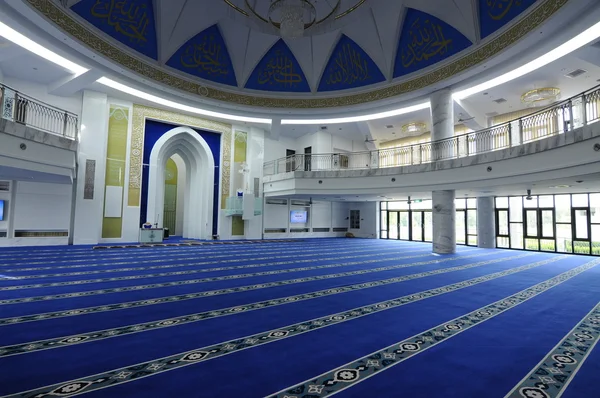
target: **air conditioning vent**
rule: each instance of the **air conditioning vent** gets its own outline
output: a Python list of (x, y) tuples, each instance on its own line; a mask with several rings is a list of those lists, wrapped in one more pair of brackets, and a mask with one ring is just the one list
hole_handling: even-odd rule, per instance
[(500, 99), (498, 99), (492, 101), (498, 104), (501, 104), (507, 102), (507, 100), (503, 98), (498, 98)]
[(8, 181), (0, 181), (0, 191), (8, 192), (10, 189), (10, 182)]
[(569, 73), (565, 74), (566, 77), (571, 78), (576, 78), (588, 72), (586, 71), (588, 70), (579, 69), (577, 69)]
[(287, 199), (281, 199), (269, 198), (267, 199), (266, 200), (266, 204), (281, 205), (287, 205)]

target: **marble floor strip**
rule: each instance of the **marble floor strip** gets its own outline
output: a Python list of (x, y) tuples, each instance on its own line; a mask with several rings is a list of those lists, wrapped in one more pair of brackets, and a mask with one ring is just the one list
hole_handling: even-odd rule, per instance
[[(269, 398), (306, 398), (314, 396), (324, 397), (333, 395), (405, 361), (450, 338), (517, 306), (570, 279), (600, 264), (600, 259), (596, 259), (581, 266), (572, 269), (517, 293), (464, 315), (448, 321), (421, 333), (322, 374), (269, 396)], [(207, 352), (204, 356), (208, 357), (213, 353)]]
[(530, 373), (525, 376), (504, 398), (558, 398), (562, 395), (600, 339), (600, 302), (534, 367)]
[[(66, 310), (61, 311), (27, 315), (0, 319), (0, 326), (28, 322), (65, 317), (82, 315), (92, 313), (118, 310), (174, 302), (218, 295), (235, 293), (286, 285), (357, 275), (411, 267), (423, 265), (435, 264), (460, 259), (481, 257), (488, 255), (489, 251), (471, 256), (465, 256), (458, 258), (448, 258), (391, 266), (334, 274), (321, 275), (274, 282), (260, 283), (259, 284), (193, 293), (135, 301), (91, 307)], [(200, 279), (198, 283), (201, 283), (207, 280)], [(184, 285), (191, 281), (182, 281)]]
[[(403, 297), (330, 315), (245, 337), (121, 368), (75, 380), (56, 384), (8, 395), (2, 398), (27, 398), (51, 396), (68, 397), (110, 387), (212, 359), (319, 329), (407, 304), (494, 279), (521, 271), (557, 261), (568, 256), (559, 256), (516, 268)], [(316, 383), (331, 381), (336, 388), (330, 392), (335, 393), (379, 371), (402, 361), (448, 338), (521, 303), (597, 265), (600, 258), (589, 263), (566, 272), (497, 302), (445, 323), (437, 327), (384, 349), (382, 353), (392, 352), (389, 360), (373, 362), (369, 358), (378, 352), (320, 376), (316, 379), (288, 388), (283, 392), (273, 396), (293, 398), (297, 398), (292, 391), (291, 395), (286, 391), (299, 389), (312, 395), (303, 394), (308, 398), (317, 393), (319, 397), (326, 396), (324, 385), (319, 393), (314, 389), (321, 386)], [(443, 339), (421, 340), (434, 332), (442, 334)], [(355, 363), (369, 363), (356, 370)], [(330, 377), (339, 377), (338, 382)]]
[[(183, 316), (124, 326), (81, 334), (36, 341), (32, 341), (10, 346), (0, 347), (0, 357), (22, 354), (48, 349), (58, 348), (125, 335), (174, 326), (257, 310), (323, 297), (413, 280), (492, 264), (515, 260), (529, 256), (529, 252), (513, 256), (490, 260), (459, 266), (386, 279), (333, 288), (297, 295), (284, 297), (219, 309), (212, 310)], [(522, 269), (531, 269), (530, 264), (518, 268), (514, 268), (514, 272), (518, 272)], [(423, 294), (422, 291), (414, 294)]]

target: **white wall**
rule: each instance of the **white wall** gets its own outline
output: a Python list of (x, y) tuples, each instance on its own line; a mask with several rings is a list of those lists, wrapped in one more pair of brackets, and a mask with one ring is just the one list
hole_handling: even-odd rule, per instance
[[(6, 221), (0, 223), (0, 230), (10, 229), (8, 239), (0, 238), (0, 246), (59, 245), (64, 245), (68, 243), (68, 237), (34, 237), (14, 238), (10, 232), (13, 230), (62, 232), (70, 230), (71, 204), (71, 185), (19, 181), (11, 186), (12, 195), (4, 192), (0, 194), (0, 198), (8, 201), (9, 207), (5, 209)], [(12, 228), (8, 227), (12, 222)]]
[(295, 140), (285, 137), (280, 137), (279, 140), (275, 140), (268, 138), (264, 138), (264, 161), (266, 162), (274, 160), (285, 157), (287, 149), (296, 150), (296, 144)]
[(349, 204), (349, 210), (360, 210), (360, 229), (349, 229), (349, 232), (353, 233), (356, 237), (363, 238), (378, 238), (379, 234), (379, 218), (378, 216), (379, 202), (354, 202)]
[[(346, 231), (334, 232), (332, 228), (348, 228), (349, 224), (349, 203), (344, 202), (314, 201), (311, 207), (295, 206), (290, 204), (292, 200), (288, 199), (287, 204), (283, 205), (269, 204), (265, 203), (264, 210), (264, 229), (285, 229), (286, 232), (278, 233), (264, 233), (264, 239), (277, 238), (326, 237), (341, 237), (345, 235)], [(308, 219), (306, 224), (290, 224), (290, 210), (308, 210)], [(301, 232), (291, 233), (289, 228), (308, 228), (310, 232)], [(330, 232), (314, 232), (314, 228), (328, 228)]]

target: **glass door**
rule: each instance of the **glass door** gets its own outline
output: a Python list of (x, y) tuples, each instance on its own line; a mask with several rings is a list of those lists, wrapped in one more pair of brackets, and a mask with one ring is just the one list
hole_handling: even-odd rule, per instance
[(590, 215), (589, 208), (574, 208), (572, 210), (572, 216), (573, 252), (579, 254), (590, 254), (591, 239), (590, 238)]
[(394, 211), (388, 211), (388, 233), (389, 239), (399, 239), (398, 228), (398, 213), (400, 212)]
[(424, 241), (428, 242), (432, 242), (433, 238), (432, 223), (432, 212), (428, 211), (424, 211), (423, 214), (423, 233)]
[(555, 210), (552, 208), (538, 208), (536, 209), (524, 209), (525, 231), (525, 249), (529, 250), (556, 251), (555, 238)]
[(410, 219), (409, 215), (409, 211), (400, 211), (399, 214), (399, 239), (404, 240), (410, 240), (410, 225), (409, 221)]
[(423, 211), (412, 211), (411, 214), (412, 221), (411, 224), (411, 230), (412, 234), (411, 239), (413, 241), (423, 241)]
[(467, 242), (466, 237), (466, 210), (456, 210), (456, 243), (462, 245), (466, 245)]

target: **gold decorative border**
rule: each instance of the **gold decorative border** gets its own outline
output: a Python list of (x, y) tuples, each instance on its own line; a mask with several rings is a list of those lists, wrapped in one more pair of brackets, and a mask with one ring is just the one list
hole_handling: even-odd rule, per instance
[(151, 119), (163, 122), (172, 123), (181, 126), (189, 126), (220, 133), (221, 135), (222, 156), (221, 163), (221, 208), (224, 208), (226, 204), (226, 199), (230, 194), (231, 152), (232, 130), (232, 125), (181, 114), (170, 111), (134, 104), (133, 108), (129, 176), (128, 199), (128, 206), (140, 207), (141, 194), (143, 151), (145, 124), (146, 119)]
[(326, 98), (289, 98), (263, 97), (229, 92), (206, 86), (165, 71), (155, 62), (145, 61), (130, 54), (104, 40), (74, 19), (69, 13), (50, 0), (26, 0), (33, 8), (67, 33), (101, 55), (142, 76), (173, 88), (219, 101), (255, 107), (309, 109), (349, 106), (382, 100), (424, 88), (447, 79), (487, 60), (515, 43), (542, 24), (565, 5), (570, 0), (546, 0), (532, 10), (522, 19), (508, 30), (482, 46), (450, 63), (440, 67), (424, 75), (380, 89), (362, 93)]

